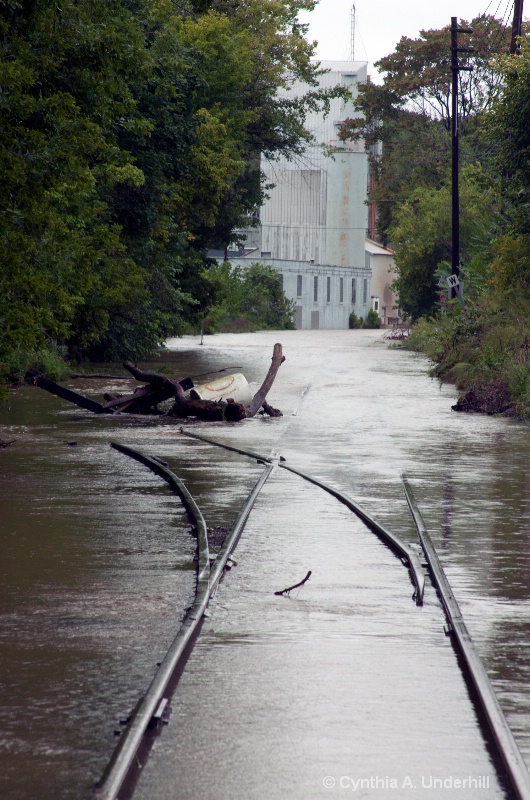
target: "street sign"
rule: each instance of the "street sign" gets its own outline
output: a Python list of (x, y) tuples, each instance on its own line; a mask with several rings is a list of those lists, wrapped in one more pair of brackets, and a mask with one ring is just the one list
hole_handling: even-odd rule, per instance
[(448, 284), (449, 289), (458, 289), (460, 283), (458, 278), (456, 274), (452, 274), (446, 278), (447, 286)]

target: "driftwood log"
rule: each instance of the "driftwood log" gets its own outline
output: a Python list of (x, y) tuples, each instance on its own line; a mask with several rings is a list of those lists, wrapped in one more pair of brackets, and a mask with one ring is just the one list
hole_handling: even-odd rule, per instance
[(246, 417), (254, 417), (264, 403), (266, 397), (275, 379), (280, 366), (285, 360), (282, 351), (282, 345), (277, 342), (274, 346), (272, 360), (267, 375), (260, 388), (254, 396), (247, 410)]
[(308, 581), (312, 574), (312, 571), (308, 571), (304, 579), (296, 584), (279, 591), (276, 591), (274, 594), (278, 596), (283, 596), (288, 595), (291, 591), (304, 585)]
[(193, 381), (189, 378), (174, 380), (160, 374), (142, 370), (130, 361), (124, 361), (123, 366), (135, 379), (146, 384), (132, 393), (121, 396), (105, 395), (105, 403), (100, 403), (63, 387), (35, 372), (26, 373), (26, 381), (47, 391), (95, 413), (107, 413), (163, 414), (157, 404), (174, 398), (173, 406), (164, 415), (182, 418), (193, 416), (203, 420), (233, 422), (255, 416), (260, 409), (271, 416), (281, 416), (281, 412), (268, 405), (265, 400), (284, 358), (281, 344), (277, 343), (274, 347), (271, 364), (264, 381), (248, 407), (231, 399), (215, 401), (190, 398), (186, 396), (185, 391), (193, 386)]

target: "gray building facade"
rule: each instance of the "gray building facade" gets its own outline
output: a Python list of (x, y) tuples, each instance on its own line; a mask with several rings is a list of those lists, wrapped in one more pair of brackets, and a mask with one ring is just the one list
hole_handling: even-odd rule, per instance
[[(244, 256), (230, 260), (241, 265), (258, 260), (269, 264), (282, 274), (285, 294), (295, 303), (295, 323), (297, 328), (347, 328), (351, 311), (364, 318), (370, 309), (371, 271), (365, 257), (365, 241), (367, 222), (368, 159), (363, 142), (342, 142), (338, 137), (340, 125), (347, 118), (359, 116), (351, 101), (345, 102), (340, 98), (332, 100), (329, 114), (313, 113), (305, 121), (315, 140), (305, 148), (304, 156), (295, 161), (281, 160), (261, 163), (267, 184), (274, 184), (261, 210), (259, 229), (248, 232)], [(366, 62), (321, 62), (321, 67), (327, 71), (318, 78), (321, 88), (329, 88), (339, 85), (346, 86), (355, 98), (358, 83), (367, 81), (367, 66)], [(304, 94), (312, 87), (296, 82), (289, 93), (290, 97)]]

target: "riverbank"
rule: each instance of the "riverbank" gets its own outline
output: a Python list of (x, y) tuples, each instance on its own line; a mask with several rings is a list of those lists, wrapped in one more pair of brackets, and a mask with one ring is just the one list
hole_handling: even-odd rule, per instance
[(464, 311), (458, 307), (453, 307), (450, 313), (441, 314), (430, 320), (420, 320), (414, 327), (405, 345), (410, 350), (424, 353), (431, 361), (430, 375), (448, 383), (453, 383), (462, 393), (453, 409), (457, 411), (476, 412), (492, 415), (500, 414), (523, 421), (530, 421), (530, 317), (524, 304), (512, 305), (495, 304), (467, 304)]

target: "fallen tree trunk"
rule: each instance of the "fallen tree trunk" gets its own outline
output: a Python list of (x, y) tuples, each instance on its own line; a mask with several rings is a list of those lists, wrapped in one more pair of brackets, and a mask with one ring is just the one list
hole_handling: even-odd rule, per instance
[(266, 378), (248, 406), (239, 403), (230, 398), (215, 401), (187, 397), (184, 392), (193, 386), (193, 381), (189, 378), (174, 380), (160, 374), (141, 370), (132, 361), (124, 361), (123, 366), (134, 378), (147, 384), (124, 396), (107, 396), (105, 403), (100, 403), (63, 387), (35, 372), (29, 372), (26, 376), (27, 381), (47, 391), (95, 413), (117, 414), (125, 412), (139, 414), (162, 414), (157, 405), (174, 397), (173, 407), (164, 415), (181, 418), (196, 417), (201, 420), (234, 422), (255, 416), (261, 407), (269, 416), (281, 416), (281, 412), (266, 403), (265, 399), (284, 360), (281, 344), (277, 343), (274, 347), (272, 359)]
[(233, 422), (240, 421), (247, 416), (245, 407), (241, 404), (235, 402), (232, 398), (225, 401), (216, 401), (187, 398), (184, 393), (181, 387), (176, 387), (175, 402), (168, 414), (169, 415), (181, 418), (193, 416), (206, 421), (224, 421)]
[(57, 396), (94, 413), (107, 413), (101, 404), (76, 392), (65, 388), (34, 371), (31, 370), (26, 373), (25, 380), (26, 382), (39, 387)]
[[(281, 365), (285, 359), (282, 352), (282, 345), (278, 343), (274, 345), (272, 360), (266, 377), (261, 386), (254, 396), (248, 407), (231, 399), (215, 401), (187, 398), (181, 387), (175, 386), (175, 402), (168, 414), (181, 418), (191, 416), (210, 421), (228, 421), (233, 422), (252, 417), (263, 407), (264, 411), (272, 416), (281, 416), (281, 412), (265, 403), (265, 399), (272, 386)], [(142, 373), (144, 380), (147, 373)]]

